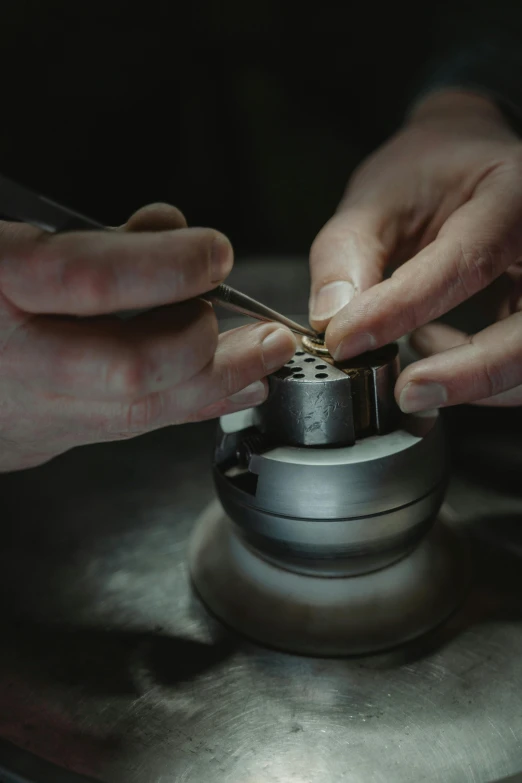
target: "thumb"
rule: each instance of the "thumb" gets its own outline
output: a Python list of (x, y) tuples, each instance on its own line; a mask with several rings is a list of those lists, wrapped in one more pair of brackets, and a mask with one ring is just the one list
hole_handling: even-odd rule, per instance
[(313, 243), (310, 254), (311, 292), (309, 308), (311, 325), (319, 332), (324, 331), (332, 317), (351, 301), (354, 296), (376, 284), (382, 280), (383, 272), (394, 249), (397, 231), (390, 227), (390, 209), (375, 202), (371, 205), (343, 206), (325, 225)]

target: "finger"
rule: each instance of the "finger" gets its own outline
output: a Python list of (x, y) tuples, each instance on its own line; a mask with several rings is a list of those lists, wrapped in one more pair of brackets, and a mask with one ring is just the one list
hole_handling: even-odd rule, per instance
[(513, 407), (522, 405), (522, 384), (509, 390), (485, 399), (479, 400), (473, 403), (476, 405), (494, 407)]
[(444, 324), (435, 322), (415, 330), (410, 337), (410, 343), (416, 352), (425, 357), (451, 349), (465, 343), (469, 342), (469, 335), (459, 330)]
[(509, 267), (506, 273), (503, 277), (505, 278), (504, 296), (498, 307), (497, 314), (498, 318), (504, 318), (514, 313), (522, 310), (522, 260), (519, 259), (518, 262)]
[(331, 318), (352, 300), (356, 294), (369, 288), (381, 280), (386, 264), (395, 244), (395, 232), (393, 228), (393, 215), (384, 202), (375, 200), (371, 205), (344, 207), (324, 226), (313, 243), (310, 254), (311, 285), (310, 310), (310, 322), (317, 331), (323, 331)]
[(113, 317), (92, 320), (75, 320), (44, 316), (33, 318), (14, 332), (4, 346), (0, 364), (0, 371), (5, 376), (49, 394), (63, 394), (84, 399), (132, 401), (190, 380), (211, 362), (218, 342), (218, 325), (212, 306), (201, 300), (193, 300), (188, 303), (157, 309), (126, 322)]
[(4, 251), (9, 252), (12, 248), (21, 243), (39, 239), (48, 235), (47, 233), (37, 228), (24, 223), (18, 222), (0, 221), (0, 248)]
[(127, 231), (132, 232), (155, 231), (175, 230), (187, 227), (187, 223), (185, 218), (181, 211), (174, 206), (162, 203), (154, 203), (141, 208), (133, 214), (122, 228)]
[(266, 380), (259, 380), (251, 384), (247, 388), (240, 391), (223, 400), (213, 403), (194, 414), (189, 417), (188, 421), (197, 422), (218, 418), (225, 415), (247, 409), (258, 405), (265, 401), (268, 394), (268, 385)]
[[(211, 363), (189, 382), (163, 393), (151, 395), (131, 405), (125, 415), (127, 430), (132, 431), (146, 431), (171, 424), (192, 420), (195, 414), (240, 392), (285, 364), (293, 355), (296, 349), (296, 339), (290, 331), (274, 324), (263, 324), (235, 329), (220, 336), (218, 346)], [(260, 387), (256, 387), (259, 392), (259, 397), (250, 396), (248, 407), (263, 401), (265, 394), (265, 386), (261, 395)]]
[(0, 245), (0, 290), (16, 306), (30, 313), (47, 313), (86, 316), (164, 305), (198, 296), (220, 283), (230, 272), (233, 262), (232, 248), (226, 237), (210, 229), (187, 228), (171, 231), (134, 233), (120, 232), (77, 232), (40, 237), (33, 241), (16, 243), (9, 242), (7, 247)]
[(517, 313), (489, 327), (461, 344), (413, 364), (406, 368), (398, 380), (395, 392), (398, 403), (404, 412), (409, 413), (458, 404), (481, 401), (508, 391), (522, 384), (522, 313)]
[(337, 360), (349, 358), (397, 339), (418, 327), (439, 317), (486, 286), (512, 264), (519, 255), (522, 245), (522, 224), (520, 220), (520, 204), (522, 200), (522, 183), (509, 172), (503, 170), (490, 176), (490, 181), (478, 189), (472, 199), (454, 213), (446, 222), (435, 241), (398, 269), (389, 280), (380, 283), (359, 296), (330, 322), (326, 335), (327, 346)]
[[(138, 436), (161, 425), (155, 420), (149, 419), (141, 415), (132, 419), (133, 427), (129, 429), (129, 410), (114, 402), (85, 400), (67, 396), (39, 398), (38, 405), (39, 417), (34, 417), (19, 429), (19, 438), (28, 443), (26, 468), (40, 464), (55, 455), (80, 445), (126, 439)], [(183, 422), (198, 422), (216, 418), (258, 405), (266, 399), (268, 388), (266, 380), (258, 380), (239, 392), (188, 415)], [(45, 448), (45, 453), (38, 449), (32, 450), (35, 439), (35, 432)], [(148, 401), (140, 410), (153, 410), (156, 403)]]

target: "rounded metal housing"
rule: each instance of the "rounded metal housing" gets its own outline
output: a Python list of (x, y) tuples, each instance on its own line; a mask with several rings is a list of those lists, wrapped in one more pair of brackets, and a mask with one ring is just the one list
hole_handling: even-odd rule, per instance
[[(250, 455), (248, 466), (240, 471), (230, 463), (222, 440), (214, 470), (217, 492), (224, 509), (247, 540), (267, 556), (291, 561), (293, 569), (307, 571), (312, 568), (339, 573), (359, 573), (380, 568), (402, 556), (426, 531), (439, 509), (445, 489), (447, 462), (443, 434), (437, 412), (429, 415), (405, 417), (400, 429), (383, 436), (373, 436), (356, 442), (353, 446), (334, 449), (310, 449), (281, 446)], [(244, 419), (233, 414), (226, 423), (227, 433), (222, 433), (222, 439), (241, 435)]]
[(460, 600), (465, 579), (455, 538), (439, 523), (434, 525), (446, 488), (448, 462), (439, 412), (400, 416), (392, 395), (398, 367), (395, 345), (338, 366), (318, 347), (318, 356), (300, 350), (284, 368), (269, 378), (270, 392), (267, 402), (259, 408), (222, 417), (215, 454), (214, 479), (221, 506), (198, 524), (191, 544), (191, 572), (197, 590), (211, 609), (228, 624), (259, 641), (291, 651), (325, 655), (367, 652), (401, 644), (444, 620)]
[(231, 521), (218, 506), (213, 506), (201, 517), (192, 537), (190, 548), (191, 574), (200, 596), (219, 618), (248, 637), (268, 646), (304, 655), (336, 656), (356, 655), (388, 649), (412, 640), (445, 620), (462, 600), (469, 577), (469, 567), (460, 539), (444, 525), (437, 523), (410, 553), (387, 567), (373, 572), (345, 578), (296, 572), (262, 557), (238, 535)]

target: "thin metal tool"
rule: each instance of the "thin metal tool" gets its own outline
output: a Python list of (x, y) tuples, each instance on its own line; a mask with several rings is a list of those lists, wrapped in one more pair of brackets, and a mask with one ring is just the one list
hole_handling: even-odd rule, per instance
[(218, 304), (232, 311), (249, 316), (261, 321), (270, 322), (278, 322), (284, 325), (292, 331), (298, 334), (314, 338), (316, 337), (316, 333), (292, 320), (254, 299), (222, 283), (221, 285), (201, 297), (215, 304)]
[[(26, 188), (0, 175), (0, 213), (13, 218), (30, 224), (51, 233), (80, 230), (107, 230), (107, 227)], [(298, 334), (315, 338), (316, 333), (250, 297), (226, 285), (222, 284), (200, 297), (234, 312), (240, 313), (264, 322), (278, 322)]]

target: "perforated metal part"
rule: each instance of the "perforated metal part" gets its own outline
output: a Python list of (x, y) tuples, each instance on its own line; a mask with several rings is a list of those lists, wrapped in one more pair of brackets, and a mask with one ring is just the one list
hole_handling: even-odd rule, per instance
[(303, 345), (284, 367), (269, 377), (270, 393), (266, 403), (259, 408), (258, 421), (259, 427), (272, 441), (301, 446), (340, 446), (353, 445), (357, 439), (374, 434), (384, 434), (392, 430), (397, 423), (399, 414), (394, 398), (394, 386), (399, 370), (397, 345), (391, 345), (344, 363), (335, 363), (316, 340), (311, 354), (305, 347), (313, 342), (304, 338)]

